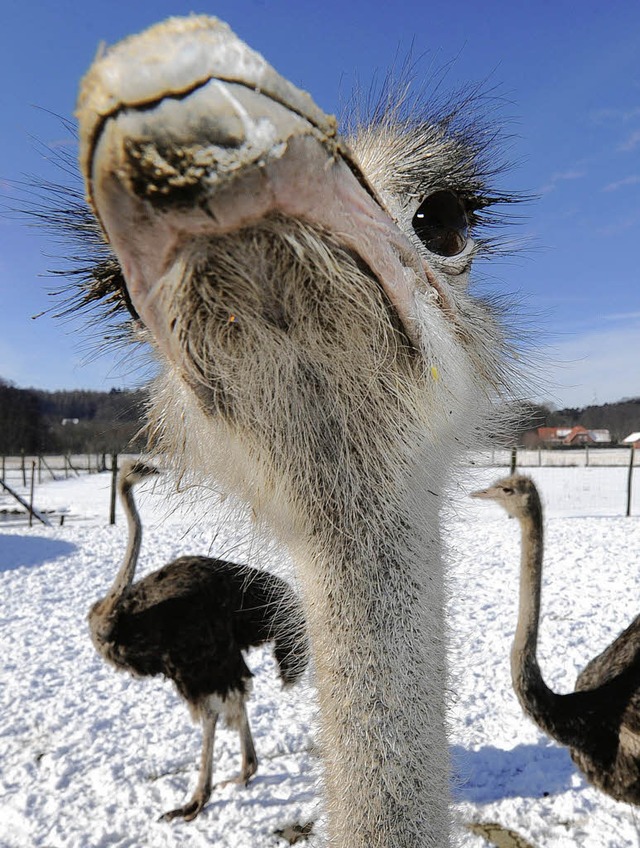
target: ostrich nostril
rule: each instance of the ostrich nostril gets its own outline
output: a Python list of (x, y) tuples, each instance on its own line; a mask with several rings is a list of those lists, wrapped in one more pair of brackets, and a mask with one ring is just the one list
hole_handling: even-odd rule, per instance
[(238, 148), (247, 141), (247, 126), (243, 109), (237, 98), (228, 95), (223, 84), (216, 80), (209, 80), (207, 83), (179, 96), (166, 97), (143, 108), (127, 108), (120, 114), (130, 132), (140, 143), (153, 142), (162, 147), (202, 144), (223, 148)]
[(289, 140), (316, 132), (307, 120), (261, 92), (239, 83), (229, 83), (216, 79), (211, 79), (179, 95), (169, 95), (143, 106), (125, 107), (115, 112), (102, 126), (92, 154), (92, 184), (97, 187), (102, 180), (113, 181), (116, 175), (125, 190), (156, 207), (210, 207), (205, 199), (233, 181), (245, 168), (280, 159)]

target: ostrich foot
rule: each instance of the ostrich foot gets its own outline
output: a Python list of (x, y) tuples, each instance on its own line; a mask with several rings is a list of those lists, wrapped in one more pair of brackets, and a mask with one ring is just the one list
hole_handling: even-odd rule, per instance
[(216, 788), (221, 788), (230, 784), (234, 784), (248, 786), (249, 782), (256, 772), (258, 767), (257, 759), (244, 764), (241, 773), (235, 777), (228, 779), (216, 784)]
[(197, 817), (204, 807), (209, 797), (210, 793), (204, 795), (197, 793), (188, 803), (183, 806), (167, 812), (160, 816), (159, 821), (171, 821), (176, 818), (182, 818), (186, 821), (191, 821)]
[(241, 774), (235, 777), (227, 779), (216, 784), (215, 789), (222, 788), (228, 785), (241, 785), (245, 787), (249, 785), (252, 775), (246, 776)]

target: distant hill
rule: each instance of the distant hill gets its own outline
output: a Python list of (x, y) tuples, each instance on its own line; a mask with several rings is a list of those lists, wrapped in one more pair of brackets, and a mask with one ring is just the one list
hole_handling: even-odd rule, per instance
[(49, 391), (19, 388), (0, 378), (0, 454), (13, 455), (23, 451), (28, 454), (45, 453), (99, 453), (143, 448), (144, 439), (134, 439), (144, 421), (144, 408), (147, 397), (146, 390), (133, 391), (114, 389), (108, 392), (76, 390)]
[[(134, 438), (144, 423), (147, 390), (134, 391), (114, 389), (108, 392), (76, 390), (49, 391), (19, 388), (0, 378), (0, 454), (12, 455), (24, 450), (26, 454), (47, 453), (99, 453), (144, 448), (144, 438)], [(588, 429), (608, 429), (614, 442), (619, 442), (632, 432), (640, 431), (640, 397), (607, 404), (556, 410), (543, 405), (523, 404), (520, 417), (521, 422), (513, 439), (520, 444), (525, 432), (543, 426), (583, 426)]]

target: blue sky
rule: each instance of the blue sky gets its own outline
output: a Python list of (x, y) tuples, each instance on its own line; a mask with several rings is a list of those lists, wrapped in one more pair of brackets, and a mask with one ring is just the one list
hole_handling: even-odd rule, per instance
[[(481, 288), (517, 295), (539, 354), (537, 398), (562, 406), (605, 402), (640, 395), (640, 4), (637, 0), (526, 3), (429, 0), (393, 3), (388, 0), (322, 0), (221, 0), (217, 2), (158, 2), (2, 0), (1, 71), (0, 193), (9, 207), (18, 193), (15, 182), (33, 176), (60, 181), (60, 174), (47, 162), (38, 143), (73, 151), (69, 134), (52, 114), (72, 117), (78, 81), (89, 66), (100, 41), (111, 43), (171, 14), (202, 13), (218, 15), (293, 82), (309, 91), (323, 109), (338, 113), (356, 81), (366, 85), (411, 49), (425, 75), (447, 65), (445, 88), (482, 81), (499, 92), (510, 138), (506, 155), (515, 165), (501, 180), (502, 186), (538, 196), (518, 211), (519, 220), (510, 233), (522, 246), (520, 252), (482, 267)], [(61, 264), (54, 257), (61, 250), (43, 234), (11, 216), (0, 218), (0, 376), (24, 387), (101, 389), (139, 384), (144, 373), (116, 360), (112, 353), (91, 360), (89, 337), (79, 323), (65, 324), (48, 315), (32, 320), (52, 304), (45, 270)]]

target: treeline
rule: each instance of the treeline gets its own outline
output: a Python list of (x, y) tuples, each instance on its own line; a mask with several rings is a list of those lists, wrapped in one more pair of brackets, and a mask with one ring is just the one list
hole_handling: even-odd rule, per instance
[(144, 408), (147, 396), (145, 391), (132, 391), (113, 389), (109, 392), (76, 390), (52, 392), (34, 389), (22, 389), (0, 379), (0, 455), (59, 453), (107, 453), (143, 449), (145, 439), (136, 436), (144, 421)]
[[(49, 453), (105, 453), (144, 449), (144, 437), (136, 436), (143, 425), (147, 394), (145, 390), (132, 391), (113, 389), (109, 392), (70, 390), (52, 392), (34, 389), (22, 389), (0, 379), (0, 453), (5, 455)], [(640, 431), (640, 397), (603, 405), (555, 410), (547, 406), (528, 403), (523, 405), (519, 417), (520, 424), (514, 433), (514, 443), (523, 444), (524, 433), (542, 426), (583, 426), (587, 429), (608, 429), (615, 444), (632, 432)]]
[(544, 426), (553, 427), (572, 427), (581, 425), (587, 429), (609, 429), (613, 443), (620, 442), (633, 432), (640, 431), (640, 397), (599, 405), (592, 405), (582, 408), (568, 408), (555, 410), (543, 405), (527, 404), (523, 407), (522, 423), (518, 434), (520, 442), (525, 432)]

